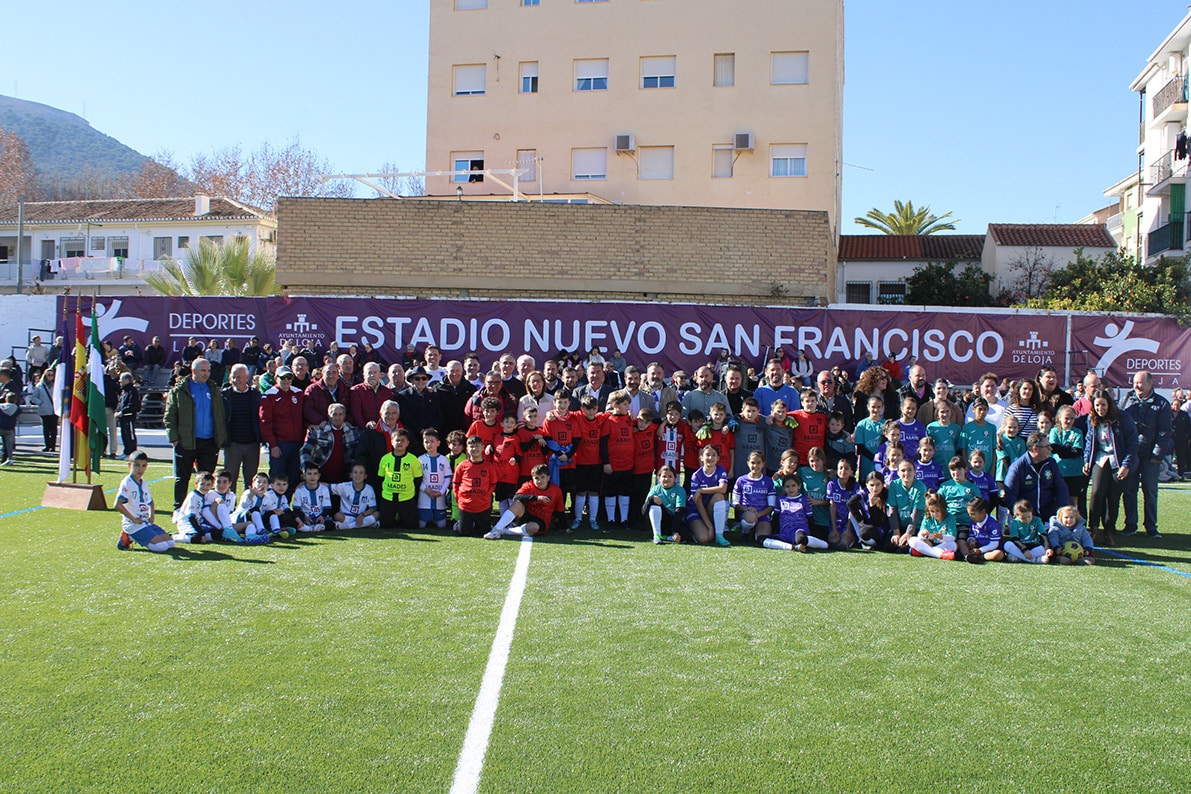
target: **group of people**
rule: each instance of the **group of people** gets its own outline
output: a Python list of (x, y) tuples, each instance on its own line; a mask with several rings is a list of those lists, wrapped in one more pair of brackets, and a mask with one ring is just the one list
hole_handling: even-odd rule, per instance
[(839, 368), (812, 373), (809, 386), (788, 356), (768, 360), (759, 376), (731, 358), (669, 375), (657, 362), (640, 369), (617, 354), (565, 354), (537, 364), (532, 356), (502, 355), (486, 372), (475, 353), (447, 363), (434, 345), (386, 366), (367, 345), (325, 352), (287, 342), (275, 356), (230, 365), (222, 389), (201, 349), (179, 367), (166, 400), (165, 423), (175, 465), (173, 540), (260, 542), (289, 533), (358, 527), (441, 528), (493, 538), (563, 529), (633, 527), (652, 532), (654, 541), (728, 545), (736, 540), (799, 550), (863, 547), (945, 558), (1092, 561), (1096, 545), (1115, 544), (1117, 529), (1158, 536), (1157, 475), (1173, 447), (1171, 405), (1154, 391), (1150, 373), (1137, 373), (1131, 397), (1123, 410), (1092, 372), (1071, 393), (1060, 388), (1053, 367), (1007, 384), (990, 372), (965, 391), (911, 363), (902, 382), (887, 365), (870, 363), (852, 385)]

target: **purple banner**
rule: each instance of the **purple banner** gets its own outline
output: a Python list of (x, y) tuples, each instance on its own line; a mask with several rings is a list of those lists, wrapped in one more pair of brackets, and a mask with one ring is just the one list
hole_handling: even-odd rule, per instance
[(1130, 386), (1134, 373), (1147, 369), (1153, 374), (1156, 387), (1165, 389), (1179, 387), (1183, 368), (1191, 353), (1191, 329), (1179, 327), (1173, 320), (1162, 318), (1077, 315), (1071, 317), (1072, 379), (1079, 377), (1092, 368), (1114, 386)]
[[(932, 377), (943, 376), (964, 384), (991, 370), (1002, 377), (1033, 376), (1042, 364), (1052, 364), (1062, 376), (1067, 365), (1068, 316), (1063, 314), (935, 312), (829, 308), (797, 309), (666, 304), (469, 301), (414, 301), (355, 298), (203, 298), (125, 297), (98, 299), (101, 337), (118, 345), (126, 332), (143, 344), (156, 334), (175, 358), (191, 335), (201, 341), (232, 338), (240, 345), (254, 335), (277, 346), (286, 339), (309, 340), (324, 350), (333, 339), (345, 350), (350, 343), (372, 342), (386, 360), (396, 360), (406, 345), (438, 344), (447, 360), (475, 350), (485, 367), (503, 352), (531, 354), (539, 361), (562, 350), (620, 349), (632, 363), (661, 362), (668, 370), (693, 367), (715, 359), (723, 348), (756, 366), (781, 346), (793, 357), (802, 348), (817, 367), (837, 364), (851, 368), (868, 352), (879, 362), (892, 352), (902, 363), (912, 354)], [(1115, 382), (1141, 361), (1169, 381), (1178, 374), (1191, 346), (1191, 334), (1168, 320), (1072, 316), (1072, 348), (1072, 379), (1089, 367), (1108, 367)]]

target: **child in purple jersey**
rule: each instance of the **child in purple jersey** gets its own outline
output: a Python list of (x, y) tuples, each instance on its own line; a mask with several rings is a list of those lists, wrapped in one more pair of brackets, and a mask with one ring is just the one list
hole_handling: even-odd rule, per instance
[[(879, 445), (874, 455), (874, 465), (877, 470), (885, 473), (888, 467), (889, 450), (896, 445), (902, 452), (904, 457), (904, 446), (902, 442), (902, 430), (897, 420), (886, 420), (882, 430), (883, 442)], [(892, 469), (896, 478), (896, 463)]]
[(879, 473), (874, 471), (867, 476), (864, 490), (853, 496), (848, 503), (850, 517), (857, 532), (859, 542), (864, 548), (872, 550), (892, 550), (890, 542), (892, 537), (887, 502), (887, 490), (884, 479)]
[(728, 477), (725, 468), (718, 465), (719, 455), (714, 446), (708, 445), (700, 451), (702, 466), (694, 471), (690, 478), (690, 489), (686, 521), (696, 541), (701, 544), (713, 543), (727, 548), (730, 544), (724, 536), (727, 518)]
[(905, 458), (904, 451), (900, 441), (890, 443), (884, 453), (883, 459), (877, 461), (877, 472), (882, 475), (888, 487), (897, 481), (900, 464)]
[(828, 482), (827, 491), (831, 521), (828, 542), (833, 548), (844, 550), (852, 547), (857, 541), (857, 534), (850, 518), (848, 504), (852, 497), (863, 493), (863, 488), (854, 480), (855, 469), (851, 460), (845, 457), (839, 461), (836, 467), (837, 478)]
[(969, 457), (969, 463), (968, 480), (974, 484), (980, 492), (980, 496), (984, 499), (994, 508), (998, 506), (1000, 493), (994, 477), (990, 472), (986, 471), (987, 461), (985, 453), (980, 450), (973, 450)]
[(995, 517), (990, 514), (991, 508), (988, 502), (979, 496), (968, 502), (967, 511), (972, 523), (966, 537), (959, 538), (959, 552), (971, 563), (979, 563), (1003, 560), (1006, 554), (1001, 550), (1002, 540), (1002, 527)]
[(926, 434), (926, 427), (917, 420), (918, 402), (916, 398), (907, 396), (901, 401), (901, 417), (897, 423), (901, 432), (901, 439), (907, 458), (917, 463), (919, 443)]
[(740, 522), (742, 535), (747, 539), (754, 535), (758, 538), (764, 538), (773, 533), (770, 516), (774, 508), (776, 500), (776, 493), (772, 478), (765, 474), (765, 459), (759, 451), (752, 451), (747, 456), (748, 473), (737, 479), (733, 488), (732, 502), (736, 512), (736, 516)]
[(801, 493), (801, 480), (797, 474), (787, 474), (782, 479), (783, 494), (778, 497), (775, 512), (777, 517), (775, 534), (762, 542), (763, 547), (780, 550), (796, 550), (806, 553), (810, 548), (827, 549), (827, 543), (815, 537), (810, 530), (813, 509), (808, 498)]
[(940, 484), (946, 479), (942, 468), (935, 459), (935, 444), (929, 436), (924, 436), (918, 443), (918, 454), (915, 462), (916, 478), (926, 486), (928, 492), (934, 492), (938, 490)]

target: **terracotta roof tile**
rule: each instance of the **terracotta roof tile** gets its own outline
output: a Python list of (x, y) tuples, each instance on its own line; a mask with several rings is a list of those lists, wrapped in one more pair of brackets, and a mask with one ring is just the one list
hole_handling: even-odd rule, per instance
[(1072, 249), (1083, 247), (1117, 249), (1117, 244), (1103, 224), (989, 224), (988, 233), (998, 245), (1014, 246), (1057, 247)]
[(840, 235), (839, 260), (868, 260), (885, 261), (908, 260), (931, 262), (949, 261), (954, 259), (967, 260), (980, 260), (985, 240), (985, 235)]

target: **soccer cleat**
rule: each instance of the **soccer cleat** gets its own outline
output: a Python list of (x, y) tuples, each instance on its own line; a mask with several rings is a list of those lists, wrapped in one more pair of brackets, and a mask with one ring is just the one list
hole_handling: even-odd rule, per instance
[(809, 546), (805, 543), (799, 543), (794, 546), (795, 550), (799, 551), (801, 553), (809, 553)]
[(482, 536), (484, 539), (493, 540), (499, 539), (502, 537), (502, 533), (501, 533), (496, 530), (493, 530), (488, 532)]
[(730, 547), (730, 542), (722, 535), (717, 535), (714, 540), (715, 545), (722, 547)]
[(948, 549), (940, 553), (939, 559), (951, 561), (956, 559), (956, 555), (954, 551)]
[(593, 531), (599, 531), (600, 527), (595, 519), (590, 519), (588, 523), (589, 523), (589, 528)]
[(129, 535), (125, 531), (121, 531), (117, 543), (117, 548), (120, 550), (127, 550), (131, 548), (133, 544), (133, 542)]
[(915, 548), (911, 547), (910, 550), (910, 555), (916, 557), (921, 557), (925, 556), (924, 554)]
[(264, 545), (269, 543), (271, 539), (268, 535), (251, 535), (244, 538), (243, 542), (247, 545)]
[(1147, 532), (1147, 536), (1149, 539), (1158, 540), (1162, 539), (1162, 535), (1156, 530), (1152, 532)]
[(582, 520), (581, 516), (575, 518), (574, 522), (571, 524), (570, 529), (575, 530), (580, 529), (582, 524)]
[(222, 530), (221, 536), (223, 540), (234, 543), (241, 544), (245, 542), (245, 539), (241, 537), (235, 529), (230, 528), (226, 528)]
[(663, 545), (664, 541), (661, 535), (656, 535), (656, 533), (653, 537), (653, 543), (656, 545)]

